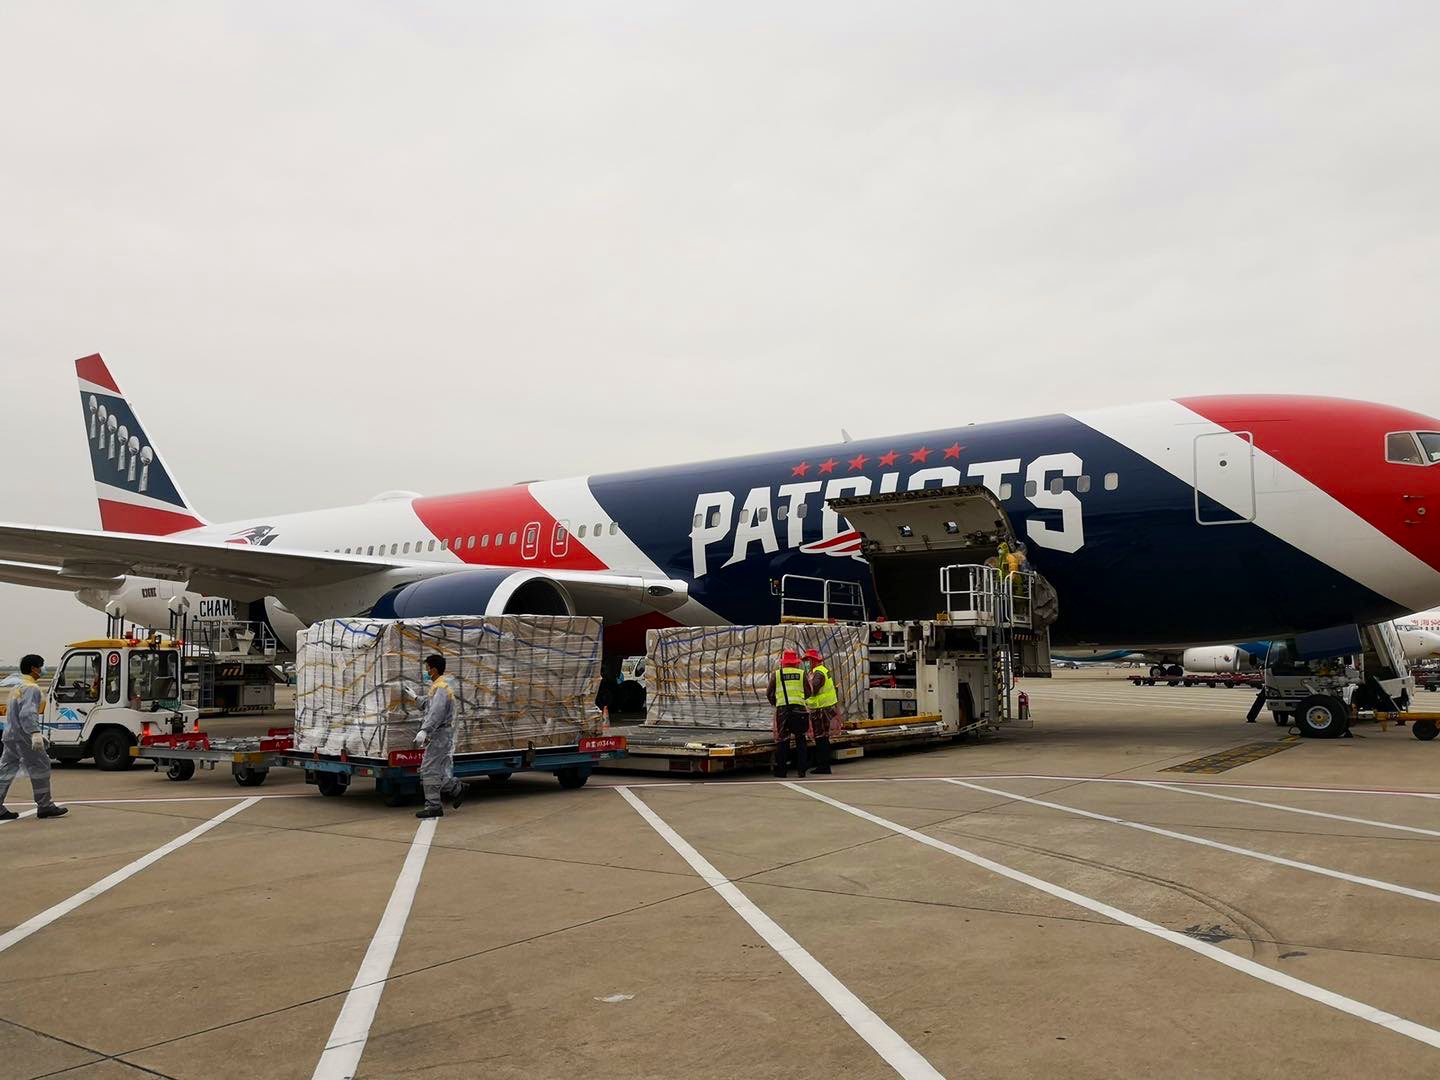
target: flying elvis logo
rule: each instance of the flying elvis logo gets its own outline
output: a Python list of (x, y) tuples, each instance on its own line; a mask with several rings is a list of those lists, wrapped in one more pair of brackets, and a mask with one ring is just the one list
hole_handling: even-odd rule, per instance
[[(804, 461), (792, 468), (792, 482), (751, 488), (742, 498), (733, 491), (702, 492), (696, 498), (691, 536), (694, 579), (710, 572), (712, 560), (729, 551), (721, 569), (743, 562), (757, 543), (767, 555), (785, 548), (818, 554), (858, 557), (859, 535), (827, 504), (833, 498), (903, 490), (909, 491), (961, 484), (967, 480), (983, 484), (1003, 502), (1013, 504), (1017, 493), (1034, 509), (1059, 513), (1059, 521), (1034, 519), (1025, 522), (1027, 540), (1040, 547), (1073, 554), (1085, 544), (1081, 501), (1072, 489), (1052, 490), (1053, 479), (1081, 476), (1084, 462), (1073, 452), (1040, 455), (1027, 463), (1019, 458), (969, 463), (965, 472), (957, 465), (928, 465), (926, 448), (909, 453), (912, 463), (926, 465), (903, 475), (900, 471), (883, 471), (877, 479), (868, 475), (832, 475), (840, 463), (831, 458), (815, 467)], [(820, 538), (805, 541), (806, 521), (818, 510), (821, 515)], [(852, 470), (862, 469), (869, 459), (861, 454), (847, 463)], [(881, 467), (893, 464), (899, 456), (892, 452), (877, 459)], [(960, 446), (945, 450), (946, 458), (958, 458)], [(806, 480), (812, 468), (827, 479)]]
[(275, 527), (270, 525), (259, 525), (237, 532), (223, 542), (230, 544), (253, 546), (267, 546), (275, 540), (279, 534), (275, 532)]

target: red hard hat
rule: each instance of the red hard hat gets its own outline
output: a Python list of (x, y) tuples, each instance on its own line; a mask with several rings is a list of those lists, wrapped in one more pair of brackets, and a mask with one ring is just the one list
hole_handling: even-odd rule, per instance
[(782, 666), (798, 666), (800, 659), (798, 653), (791, 649), (788, 649), (783, 652), (781, 659)]
[(810, 648), (805, 653), (805, 658), (819, 664), (823, 659), (821, 654), (818, 649)]

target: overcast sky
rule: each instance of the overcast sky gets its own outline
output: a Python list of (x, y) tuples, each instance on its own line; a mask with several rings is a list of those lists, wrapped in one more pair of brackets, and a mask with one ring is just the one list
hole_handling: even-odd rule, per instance
[[(842, 425), (858, 437), (1204, 391), (1312, 391), (1400, 403), (1440, 416), (1440, 7), (1432, 3), (773, 3), (140, 3), (7, 0), (0, 8), (0, 342), (7, 520), (95, 528), (98, 524), (71, 361), (102, 351), (189, 495), (212, 520), (356, 501), (397, 486), (435, 492), (830, 441)], [(59, 644), (100, 629), (102, 618), (67, 595), (0, 586), (0, 658)], [(828, 406), (799, 415), (794, 403), (820, 395)]]

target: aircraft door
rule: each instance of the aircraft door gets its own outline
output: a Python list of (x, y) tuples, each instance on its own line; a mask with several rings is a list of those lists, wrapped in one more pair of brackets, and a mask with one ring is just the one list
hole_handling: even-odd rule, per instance
[(555, 523), (552, 534), (551, 545), (551, 556), (557, 559), (564, 559), (568, 553), (569, 539), (568, 521), (560, 520)]
[(521, 553), (523, 560), (533, 560), (538, 557), (541, 526), (539, 522), (530, 522), (523, 529)]
[(1194, 440), (1194, 493), (1196, 521), (1202, 525), (1238, 524), (1253, 521), (1255, 517), (1255, 488), (1253, 432), (1213, 432), (1198, 436)]

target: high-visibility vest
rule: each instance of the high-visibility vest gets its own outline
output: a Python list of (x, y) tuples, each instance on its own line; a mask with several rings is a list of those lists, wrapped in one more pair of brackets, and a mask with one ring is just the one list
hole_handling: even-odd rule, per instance
[(829, 668), (822, 664), (817, 664), (812, 667), (812, 672), (818, 672), (824, 675), (824, 683), (817, 694), (806, 697), (806, 706), (813, 711), (833, 706), (838, 703), (838, 696)]
[(805, 706), (804, 678), (803, 669), (796, 667), (782, 667), (777, 670), (776, 687), (776, 706)]

